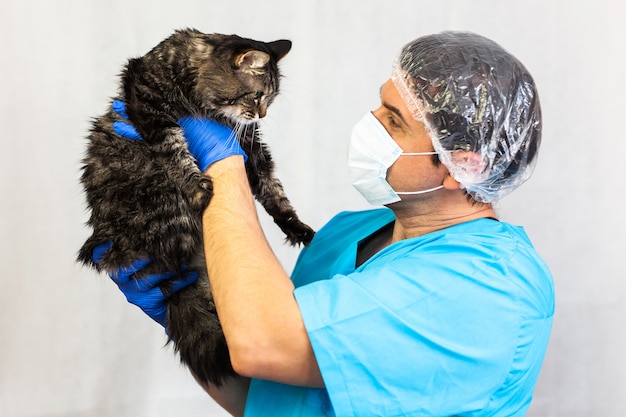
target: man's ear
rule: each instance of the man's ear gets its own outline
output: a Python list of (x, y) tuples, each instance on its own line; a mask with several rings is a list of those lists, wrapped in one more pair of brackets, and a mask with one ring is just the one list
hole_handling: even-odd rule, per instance
[[(454, 172), (456, 177), (467, 178), (479, 178), (482, 174), (485, 168), (485, 163), (482, 157), (478, 153), (470, 151), (453, 151), (450, 156), (452, 164), (454, 167)], [(460, 184), (449, 171), (448, 174), (444, 180), (444, 187), (447, 189), (455, 189), (460, 188)]]
[(481, 176), (485, 169), (485, 162), (481, 156), (478, 153), (470, 151), (453, 151), (451, 157), (452, 164), (461, 176), (471, 178), (476, 178)]

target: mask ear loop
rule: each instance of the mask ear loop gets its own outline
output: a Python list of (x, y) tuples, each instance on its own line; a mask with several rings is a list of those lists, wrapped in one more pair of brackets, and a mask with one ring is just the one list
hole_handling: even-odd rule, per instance
[[(401, 195), (417, 195), (432, 192), (444, 188), (443, 183), (442, 185), (435, 187), (429, 189), (411, 192), (399, 192), (394, 190), (396, 194)], [(435, 151), (431, 151), (429, 152), (413, 152), (401, 153), (400, 156), (414, 156), (431, 155), (435, 155), (440, 153)]]
[(400, 192), (396, 191), (396, 194), (401, 195), (415, 195), (427, 193), (431, 192), (444, 188), (444, 187), (443, 183), (442, 185), (435, 187), (429, 189), (411, 192)]
[(428, 155), (432, 155), (439, 154), (439, 152), (433, 151), (429, 152), (417, 152), (411, 153), (407, 152), (407, 153), (403, 152), (399, 155), (404, 156), (417, 156)]

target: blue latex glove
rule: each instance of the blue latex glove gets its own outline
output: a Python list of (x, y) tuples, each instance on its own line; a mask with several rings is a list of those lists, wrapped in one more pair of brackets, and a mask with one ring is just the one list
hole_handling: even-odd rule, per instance
[[(195, 271), (186, 271), (182, 279), (171, 280), (176, 274), (172, 272), (167, 272), (149, 275), (136, 279), (134, 275), (152, 262), (151, 259), (141, 259), (133, 262), (130, 266), (121, 268), (117, 271), (109, 274), (112, 280), (114, 281), (130, 303), (136, 305), (152, 319), (166, 328), (167, 320), (167, 297), (158, 285), (167, 280), (171, 279), (170, 289), (171, 293), (175, 293), (192, 284), (197, 280), (199, 274)], [(112, 246), (112, 242), (108, 241), (95, 247), (93, 253), (93, 259), (97, 264)]]
[(187, 142), (189, 151), (194, 157), (198, 163), (199, 168), (203, 172), (212, 164), (229, 156), (236, 155), (243, 155), (245, 161), (247, 161), (247, 156), (241, 147), (236, 134), (232, 129), (209, 119), (196, 118), (192, 117), (183, 117), (178, 122), (183, 129), (183, 134)]
[[(141, 140), (143, 139), (133, 126), (129, 123), (121, 121), (115, 121), (113, 124), (113, 128), (115, 132), (124, 137), (128, 139), (135, 140)], [(118, 114), (125, 119), (128, 120), (128, 117), (126, 111), (126, 104), (119, 100), (115, 100), (112, 104), (112, 109)]]
[[(242, 155), (247, 162), (247, 156), (240, 146), (238, 138), (232, 129), (228, 127), (209, 119), (195, 118), (190, 116), (181, 118), (178, 122), (183, 129), (183, 135), (187, 141), (188, 149), (191, 154), (196, 160), (201, 171), (203, 172), (213, 163), (232, 155)], [(117, 121), (113, 123), (113, 128), (119, 135), (132, 140), (141, 140), (142, 138), (131, 124), (121, 121)], [(115, 100), (112, 105), (113, 110), (125, 119), (128, 119), (125, 103), (119, 100)]]

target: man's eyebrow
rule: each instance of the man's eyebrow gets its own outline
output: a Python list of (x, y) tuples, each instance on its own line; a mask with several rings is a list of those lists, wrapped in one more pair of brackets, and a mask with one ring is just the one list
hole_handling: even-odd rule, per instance
[(398, 108), (390, 104), (383, 101), (382, 98), (382, 90), (383, 86), (381, 86), (379, 92), (379, 93), (381, 97), (381, 102), (382, 106), (399, 117), (406, 127), (407, 126), (409, 125)]

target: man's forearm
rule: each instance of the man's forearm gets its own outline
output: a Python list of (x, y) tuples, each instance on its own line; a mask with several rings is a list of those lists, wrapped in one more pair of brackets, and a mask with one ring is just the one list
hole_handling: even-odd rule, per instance
[(273, 253), (261, 229), (241, 157), (229, 157), (212, 165), (206, 172), (213, 178), (214, 195), (203, 216), (203, 231), (208, 271), (214, 297), (235, 370), (242, 375), (300, 385), (322, 385), (321, 378), (299, 310), (293, 294), (293, 284)]

